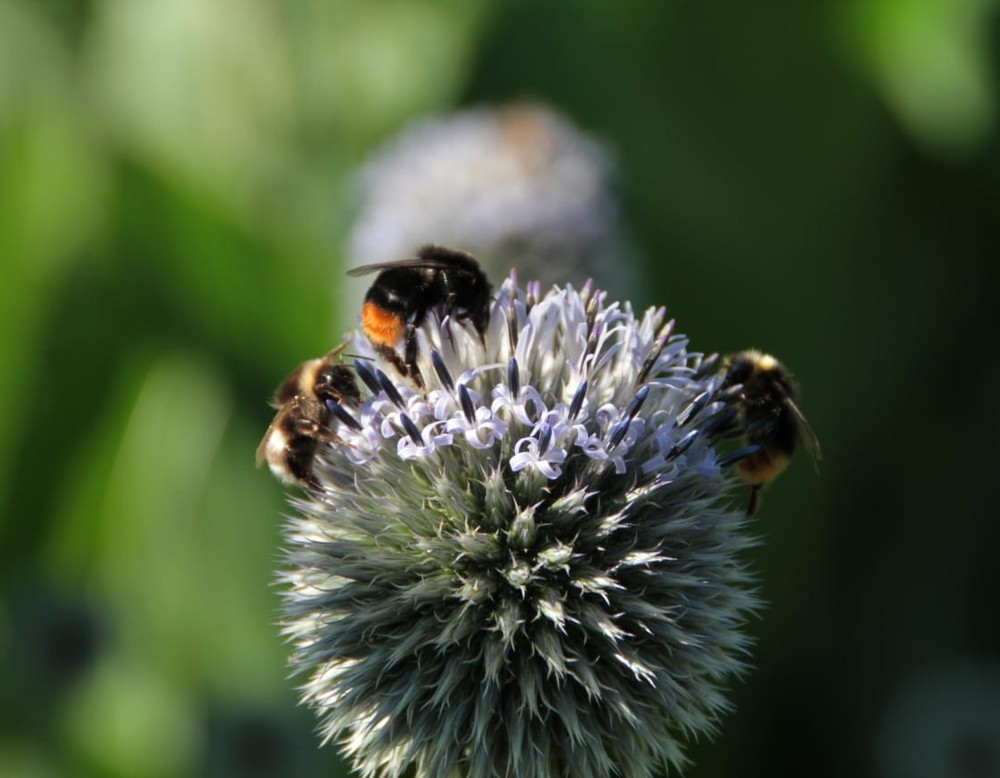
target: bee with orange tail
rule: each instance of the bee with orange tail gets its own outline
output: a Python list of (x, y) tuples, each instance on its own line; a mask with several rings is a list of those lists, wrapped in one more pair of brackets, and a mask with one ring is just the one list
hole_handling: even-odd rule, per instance
[(300, 484), (314, 490), (320, 488), (311, 468), (318, 449), (322, 443), (336, 442), (340, 439), (330, 428), (331, 421), (337, 416), (344, 416), (343, 406), (354, 407), (360, 403), (360, 393), (352, 370), (334, 359), (348, 345), (346, 341), (321, 358), (309, 360), (298, 366), (278, 389), (271, 407), (278, 409), (256, 452), (257, 466), (266, 461), (274, 474), (283, 482)]
[(737, 472), (751, 488), (747, 512), (747, 516), (753, 516), (759, 506), (759, 491), (786, 469), (801, 438), (813, 459), (820, 459), (820, 448), (818, 440), (794, 401), (794, 390), (791, 373), (772, 356), (756, 350), (747, 350), (727, 357), (723, 363), (724, 376), (722, 388), (741, 386), (735, 400), (739, 428), (749, 446), (756, 446), (757, 450), (740, 460), (737, 465)]
[[(435, 310), (442, 319), (447, 316), (456, 321), (469, 320), (484, 342), (490, 315), (491, 285), (475, 258), (464, 252), (439, 246), (430, 245), (420, 248), (415, 258), (367, 265), (349, 270), (348, 275), (357, 276), (380, 271), (365, 297), (361, 314), (361, 327), (376, 351), (419, 387), (425, 386), (416, 362), (418, 355), (417, 331), (430, 311)], [(401, 339), (404, 343), (402, 357), (396, 349)]]

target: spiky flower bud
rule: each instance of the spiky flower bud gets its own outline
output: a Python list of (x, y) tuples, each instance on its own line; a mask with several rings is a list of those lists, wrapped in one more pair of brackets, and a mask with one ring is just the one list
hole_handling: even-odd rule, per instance
[(484, 340), (466, 323), (428, 317), (420, 331), (418, 365), (425, 387), (421, 390), (376, 356), (359, 335), (352, 344), (362, 397), (358, 406), (338, 409), (331, 423), (338, 440), (321, 447), (314, 466), (318, 489), (297, 500), (286, 528), (284, 631), (294, 648), (293, 666), (306, 676), (301, 696), (319, 714), (323, 739), (338, 741), (363, 776), (521, 776), (645, 776), (684, 765), (683, 744), (693, 736), (711, 733), (727, 704), (723, 686), (743, 669), (748, 641), (742, 627), (759, 604), (740, 554), (751, 544), (742, 511), (726, 506), (728, 460), (713, 444), (728, 415), (719, 376), (655, 308), (636, 318), (628, 304), (611, 303), (592, 287), (522, 291), (511, 277), (498, 292)]

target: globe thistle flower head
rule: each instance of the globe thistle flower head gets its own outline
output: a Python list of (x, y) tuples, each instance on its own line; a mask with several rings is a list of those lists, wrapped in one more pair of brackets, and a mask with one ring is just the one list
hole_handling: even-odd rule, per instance
[(320, 448), (314, 468), (319, 488), (294, 501), (296, 512), (286, 525), (284, 631), (293, 646), (293, 666), (305, 676), (302, 699), (317, 711), (323, 738), (338, 742), (364, 776), (546, 776), (645, 776), (685, 764), (684, 742), (711, 732), (727, 706), (723, 686), (743, 670), (748, 642), (742, 627), (759, 603), (740, 555), (750, 544), (743, 513), (726, 506), (729, 456), (716, 452), (715, 437), (732, 415), (718, 374), (656, 308), (639, 316), (594, 288), (519, 288), (513, 275), (499, 288), (484, 340), (466, 323), (429, 316), (419, 331), (422, 390), (403, 378), (359, 337), (352, 346), (362, 399), (355, 407), (334, 407), (336, 441)]

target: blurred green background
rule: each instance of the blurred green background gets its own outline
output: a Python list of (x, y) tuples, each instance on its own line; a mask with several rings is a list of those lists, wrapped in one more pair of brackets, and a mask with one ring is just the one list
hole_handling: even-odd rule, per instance
[(265, 400), (291, 367), (339, 340), (337, 298), (352, 215), (353, 172), (383, 142), (416, 116), (525, 97), (548, 102), (614, 150), (620, 167), (622, 210), (641, 259), (641, 304), (666, 303), (697, 350), (725, 352), (756, 345), (780, 356), (803, 385), (801, 403), (824, 446), (819, 477), (803, 456), (766, 496), (757, 526), (765, 541), (754, 560), (768, 608), (754, 624), (756, 669), (732, 691), (736, 711), (721, 722), (719, 738), (693, 746), (691, 776), (1000, 776), (1000, 538), (996, 310), (1000, 276), (1000, 4), (995, 0), (841, 0), (837, 2), (633, 2), (218, 0), (0, 0), (0, 776), (346, 775), (333, 749), (318, 749), (311, 713), (298, 708), (274, 621), (279, 600), (272, 584), (284, 497), (269, 473), (253, 469), (253, 451), (271, 416)]

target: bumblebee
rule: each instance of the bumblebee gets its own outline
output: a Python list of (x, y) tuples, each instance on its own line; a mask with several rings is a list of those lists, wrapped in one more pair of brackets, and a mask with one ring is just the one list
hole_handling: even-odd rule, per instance
[(354, 407), (360, 403), (360, 392), (351, 368), (336, 361), (336, 356), (348, 345), (346, 341), (333, 349), (324, 357), (307, 361), (298, 366), (279, 387), (272, 403), (277, 412), (257, 449), (256, 462), (258, 467), (266, 460), (272, 472), (283, 482), (300, 484), (318, 491), (319, 485), (312, 471), (312, 464), (320, 444), (340, 441), (339, 437), (329, 429), (335, 408), (345, 405)]
[[(484, 343), (490, 315), (491, 285), (475, 258), (464, 252), (440, 246), (428, 245), (420, 249), (415, 258), (367, 265), (349, 270), (348, 275), (358, 276), (380, 271), (366, 294), (361, 313), (361, 327), (377, 352), (421, 388), (425, 385), (416, 363), (418, 352), (417, 331), (430, 311), (435, 311), (442, 319), (447, 316), (456, 321), (469, 320)], [(405, 341), (402, 358), (395, 349), (400, 340)]]
[(725, 372), (722, 388), (742, 386), (735, 399), (738, 426), (749, 446), (756, 446), (757, 450), (740, 460), (737, 465), (738, 474), (751, 488), (746, 515), (753, 516), (759, 507), (759, 491), (786, 469), (801, 438), (814, 459), (820, 459), (820, 449), (818, 440), (794, 401), (794, 390), (791, 373), (772, 356), (756, 350), (745, 350), (724, 359), (722, 368)]

